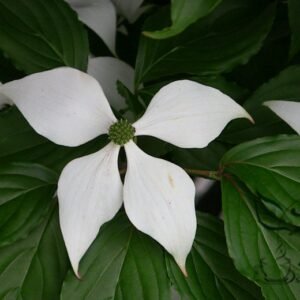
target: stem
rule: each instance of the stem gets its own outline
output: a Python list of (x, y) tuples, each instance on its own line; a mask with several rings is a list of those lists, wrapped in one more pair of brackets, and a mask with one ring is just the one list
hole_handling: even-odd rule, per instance
[(183, 169), (188, 173), (192, 175), (197, 175), (205, 177), (216, 180), (220, 181), (220, 176), (218, 171), (201, 170), (195, 169), (185, 169), (187, 168)]

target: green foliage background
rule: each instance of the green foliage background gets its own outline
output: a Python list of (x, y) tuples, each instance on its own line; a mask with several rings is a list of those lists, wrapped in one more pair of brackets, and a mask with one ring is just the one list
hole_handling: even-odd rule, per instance
[[(13, 300), (138, 299), (171, 299), (174, 294), (183, 299), (264, 299), (298, 300), (300, 296), (300, 137), (269, 110), (261, 105), (264, 101), (280, 99), (300, 101), (300, 0), (279, 1), (267, 0), (175, 0), (156, 3), (133, 24), (122, 21), (128, 32), (127, 36), (119, 32), (117, 38), (117, 52), (119, 57), (135, 67), (135, 95), (120, 86), (119, 90), (126, 98), (129, 108), (137, 118), (142, 114), (155, 92), (169, 81), (186, 78), (218, 88), (243, 105), (255, 120), (255, 124), (237, 120), (229, 124), (217, 140), (204, 149), (180, 149), (152, 138), (139, 138), (137, 142), (147, 153), (170, 160), (184, 168), (217, 171), (222, 187), (223, 221), (214, 216), (198, 212), (198, 230), (192, 251), (188, 258), (187, 267), (189, 277), (185, 278), (172, 259), (157, 243), (134, 228), (122, 211), (113, 220), (102, 227), (98, 237), (81, 262), (80, 270), (83, 280), (78, 280), (71, 270), (59, 227), (55, 194), (57, 179), (62, 169), (70, 160), (101, 148), (108, 142), (102, 137), (80, 147), (72, 148), (57, 146), (35, 133), (15, 107), (6, 108), (0, 111), (0, 299)], [(62, 0), (0, 0), (0, 82), (6, 82), (33, 73), (61, 66), (70, 66), (86, 71), (89, 53), (99, 56), (110, 55), (102, 41), (79, 21), (75, 12)]]

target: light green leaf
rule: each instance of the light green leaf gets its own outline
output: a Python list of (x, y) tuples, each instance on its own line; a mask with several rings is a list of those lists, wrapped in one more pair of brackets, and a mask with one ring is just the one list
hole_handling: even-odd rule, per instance
[(57, 175), (52, 171), (42, 166), (22, 163), (12, 163), (0, 165), (0, 246), (6, 245), (20, 239), (24, 238), (43, 221), (43, 217), (48, 213), (53, 203), (53, 197), (56, 187)]
[(223, 226), (221, 221), (211, 216), (202, 213), (198, 213), (197, 217), (198, 223), (197, 232), (192, 251), (187, 260), (187, 264), (188, 278), (184, 277), (169, 255), (166, 259), (169, 275), (171, 280), (180, 294), (184, 299), (195, 300), (220, 299), (236, 299), (251, 300), (263, 299), (259, 287), (249, 281), (236, 271), (232, 261), (228, 256)]
[(259, 139), (238, 145), (225, 154), (222, 160), (222, 167), (225, 173), (228, 172), (236, 176), (246, 184), (254, 193), (260, 197), (265, 205), (278, 217), (285, 221), (295, 225), (300, 226), (300, 198), (299, 194), (300, 188), (300, 136), (280, 136), (278, 137), (268, 137)]
[(216, 8), (221, 2), (221, 0), (172, 0), (171, 13), (172, 25), (164, 29), (152, 32), (144, 32), (144, 36), (145, 35), (151, 38), (158, 39), (163, 39), (171, 37), (176, 35), (184, 31), (187, 27), (195, 22), (199, 19), (204, 17)]
[[(247, 63), (251, 56), (258, 52), (271, 28), (274, 19), (276, 6), (273, 3), (266, 7), (261, 2), (253, 1), (228, 0), (223, 2), (208, 16), (198, 21), (178, 36), (165, 40), (155, 40), (145, 37), (141, 37), (136, 64), (136, 87), (138, 88), (142, 82), (147, 82), (153, 80), (157, 80), (172, 75), (184, 74), (205, 75), (214, 75), (229, 71), (238, 65)], [(166, 11), (162, 10), (159, 14), (150, 18), (146, 25), (145, 30), (151, 30), (166, 20)]]
[[(233, 259), (236, 267), (245, 276), (259, 284), (262, 288), (263, 293), (267, 300), (280, 299), (298, 300), (300, 293), (299, 277), (300, 271), (299, 263), (300, 249), (300, 241), (299, 230), (292, 228), (288, 230), (282, 226), (277, 219), (277, 227), (270, 228), (268, 224), (263, 221), (264, 213), (265, 208), (260, 204), (260, 199), (251, 194), (232, 177), (223, 178), (222, 187), (222, 197), (226, 238), (230, 255)], [(276, 218), (272, 223), (276, 225)]]
[(63, 0), (53, 0), (49, 1), (39, 0), (0, 0), (0, 48), (7, 56), (11, 58), (16, 66), (28, 73), (33, 73), (61, 66), (71, 66), (82, 70), (86, 69), (88, 54), (88, 44), (87, 35), (82, 25), (78, 20), (77, 16)]
[(79, 269), (82, 279), (78, 280), (71, 271), (64, 282), (61, 296), (61, 300), (80, 300), (84, 299), (93, 300), (109, 299), (152, 300), (169, 299), (169, 284), (164, 264), (164, 254), (162, 248), (156, 243), (148, 237), (134, 229), (127, 219), (123, 214), (119, 214), (114, 220), (104, 226), (100, 231), (99, 235), (83, 259)]
[(299, 53), (300, 49), (300, 21), (299, 17), (300, 13), (300, 1), (298, 0), (288, 0), (288, 4), (289, 20), (291, 31), (292, 33), (290, 51), (290, 56), (292, 57)]
[(69, 265), (63, 241), (60, 232), (57, 213), (52, 210), (39, 227), (29, 236), (25, 239), (11, 245), (0, 248), (0, 299), (19, 300), (54, 300), (59, 299), (59, 295), (61, 288), (62, 282), (68, 269)]

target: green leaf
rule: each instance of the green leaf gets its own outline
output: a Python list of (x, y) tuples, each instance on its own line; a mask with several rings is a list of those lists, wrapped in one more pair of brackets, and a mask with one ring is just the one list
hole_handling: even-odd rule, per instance
[(187, 149), (175, 148), (171, 153), (171, 159), (178, 165), (184, 168), (193, 169), (218, 170), (219, 163), (227, 148), (220, 143), (216, 142), (212, 142), (206, 147), (202, 149)]
[(243, 87), (240, 86), (236, 83), (232, 81), (227, 80), (226, 78), (220, 75), (218, 76), (192, 77), (189, 79), (199, 82), (199, 83), (213, 87), (219, 90), (232, 98), (236, 101), (238, 102), (240, 99), (244, 99), (245, 95), (248, 94), (248, 90)]
[[(124, 117), (130, 121), (136, 121), (137, 117), (139, 118), (144, 110), (143, 106), (140, 102), (137, 96), (130, 91), (122, 82), (118, 81), (117, 82), (117, 89), (119, 94), (125, 99), (127, 106), (128, 109), (123, 110), (128, 113)], [(124, 112), (123, 114), (120, 115), (124, 115)]]
[(197, 217), (198, 223), (197, 232), (192, 251), (187, 260), (187, 265), (188, 277), (185, 278), (177, 266), (169, 256), (166, 259), (169, 275), (171, 280), (180, 294), (185, 299), (205, 300), (208, 299), (241, 299), (246, 300), (263, 299), (259, 287), (249, 281), (240, 274), (235, 268), (232, 261), (228, 256), (223, 226), (221, 221), (211, 216), (202, 213), (198, 213)]
[(99, 235), (83, 259), (80, 266), (80, 272), (82, 279), (78, 280), (71, 271), (66, 278), (62, 291), (61, 300), (78, 299), (98, 300), (105, 299), (128, 299), (132, 300), (149, 299), (170, 299), (169, 294), (169, 285), (164, 263), (164, 253), (160, 246), (148, 237), (133, 228), (127, 219), (123, 214), (119, 214), (115, 219), (104, 226), (100, 231)]
[(60, 172), (67, 163), (75, 158), (95, 152), (103, 147), (108, 142), (105, 136), (100, 137), (88, 143), (78, 147), (65, 147), (57, 145), (38, 135), (31, 127), (18, 110), (14, 106), (6, 111), (0, 112), (0, 163), (13, 162), (17, 161), (26, 162), (34, 162), (48, 167), (58, 172)]
[(300, 68), (299, 64), (294, 66), (291, 66), (282, 71), (279, 75), (263, 85), (258, 89), (254, 93), (245, 103), (244, 107), (251, 115), (255, 121), (254, 125), (250, 124), (241, 120), (235, 121), (222, 135), (222, 140), (232, 143), (238, 143), (264, 136), (286, 133), (293, 133), (293, 130), (286, 124), (268, 108), (262, 105), (265, 102), (269, 100), (281, 100), (286, 99), (295, 100), (300, 99), (300, 91), (299, 87), (300, 83)]
[(47, 213), (51, 207), (53, 202), (53, 198), (56, 188), (57, 175), (52, 171), (42, 166), (22, 163), (11, 163), (0, 166), (0, 246), (3, 246), (25, 237), (42, 222), (43, 218)]
[(25, 74), (19, 70), (17, 70), (9, 59), (3, 55), (2, 51), (0, 49), (0, 71), (1, 69), (0, 76), (0, 82), (3, 83), (7, 82), (21, 78), (25, 76)]
[(257, 195), (261, 198), (266, 206), (278, 217), (285, 221), (295, 225), (300, 226), (300, 198), (299, 194), (300, 188), (300, 136), (280, 136), (278, 137), (268, 137), (259, 139), (238, 145), (225, 154), (222, 160), (222, 167), (225, 173), (233, 174), (241, 180)]
[[(228, 81), (222, 76), (206, 76), (202, 77), (196, 76), (184, 76), (184, 78), (178, 78), (181, 79), (187, 79), (198, 82), (205, 85), (213, 87), (221, 91), (227, 95), (231, 97), (236, 101), (242, 99), (249, 92), (245, 88), (241, 87), (234, 82)], [(148, 105), (156, 93), (164, 86), (174, 81), (175, 80), (169, 79), (171, 80), (161, 81), (155, 84), (148, 85), (138, 90), (138, 94), (143, 99), (144, 103)]]
[[(250, 57), (259, 51), (265, 38), (269, 32), (273, 23), (276, 8), (275, 4), (271, 4), (265, 8), (260, 2), (252, 1), (228, 0), (223, 2), (207, 17), (200, 20), (191, 26), (183, 33), (167, 40), (155, 40), (145, 37), (141, 37), (136, 64), (136, 87), (139, 87), (140, 83), (158, 79), (177, 74), (214, 75), (229, 71), (238, 65), (246, 63)], [(145, 30), (151, 30), (166, 19), (166, 12), (162, 10), (159, 14), (154, 16), (147, 22)]]
[(233, 259), (236, 267), (241, 273), (261, 286), (264, 296), (268, 299), (284, 299), (295, 300), (299, 299), (300, 290), (299, 279), (300, 270), (299, 267), (300, 243), (299, 232), (295, 227), (288, 230), (285, 228), (271, 228), (266, 224), (262, 218), (262, 213), (265, 209), (260, 203), (260, 199), (251, 194), (235, 180), (231, 177), (223, 178), (222, 185), (222, 196), (225, 230), (229, 253)]
[(187, 27), (195, 22), (199, 19), (204, 17), (213, 11), (221, 2), (221, 0), (172, 0), (171, 13), (172, 25), (164, 29), (152, 32), (144, 32), (144, 36), (145, 35), (151, 38), (158, 39), (163, 39), (171, 37), (176, 35), (184, 31)]
[(51, 300), (59, 299), (59, 295), (62, 283), (67, 271), (69, 265), (63, 241), (60, 232), (57, 211), (53, 212), (53, 208), (39, 227), (29, 236), (25, 239), (11, 245), (0, 248), (0, 298), (5, 299), (32, 300), (36, 299)]
[(292, 34), (291, 40), (290, 53), (290, 57), (292, 57), (296, 55), (300, 50), (300, 22), (299, 18), (300, 12), (300, 1), (298, 0), (288, 0), (288, 4), (289, 22)]
[(77, 16), (63, 0), (53, 0), (49, 1), (37, 0), (0, 0), (0, 47), (5, 54), (12, 59), (15, 65), (27, 73), (33, 73), (61, 66), (69, 66), (84, 70), (86, 70), (88, 54), (88, 44), (87, 35), (82, 25), (78, 20)]

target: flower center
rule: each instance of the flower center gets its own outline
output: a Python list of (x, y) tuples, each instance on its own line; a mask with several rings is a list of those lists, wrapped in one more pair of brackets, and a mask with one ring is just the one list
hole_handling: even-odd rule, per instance
[(135, 133), (135, 128), (126, 120), (122, 119), (110, 126), (108, 134), (109, 135), (109, 139), (118, 145), (124, 145), (128, 142), (133, 138)]

